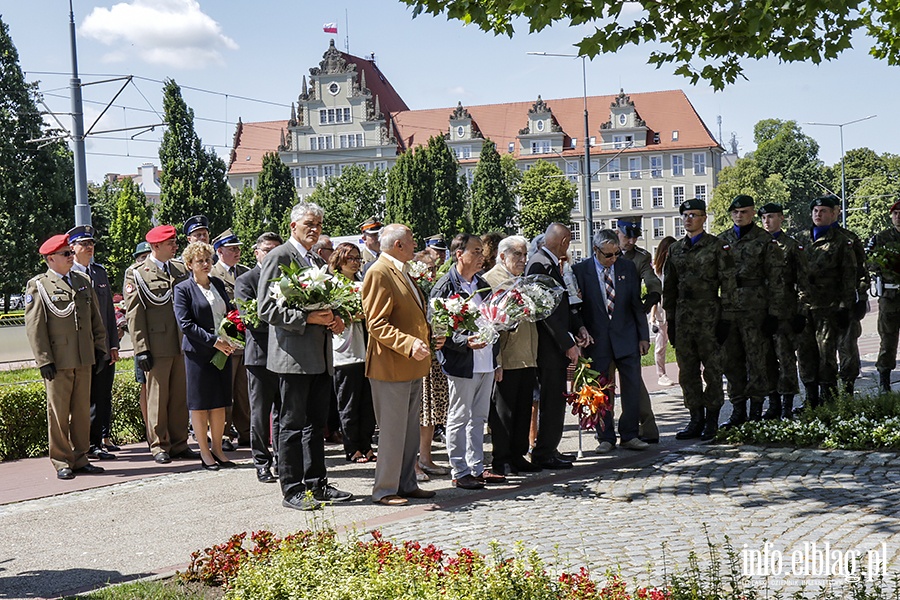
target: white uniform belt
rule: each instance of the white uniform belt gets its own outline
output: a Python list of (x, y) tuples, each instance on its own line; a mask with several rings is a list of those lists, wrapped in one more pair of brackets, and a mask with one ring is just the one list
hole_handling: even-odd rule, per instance
[(886, 283), (882, 285), (885, 290), (896, 290), (900, 289), (900, 284), (894, 284)]

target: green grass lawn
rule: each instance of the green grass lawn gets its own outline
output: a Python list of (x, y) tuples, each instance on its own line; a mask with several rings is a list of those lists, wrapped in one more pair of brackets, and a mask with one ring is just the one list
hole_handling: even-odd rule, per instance
[[(655, 359), (654, 355), (655, 347), (653, 343), (651, 343), (650, 349), (647, 355), (643, 356), (641, 360), (641, 366), (650, 366), (655, 364)], [(666, 363), (674, 363), (676, 359), (675, 356), (675, 349), (669, 344), (667, 344), (666, 351)]]
[[(34, 368), (23, 369), (4, 371), (0, 371), (0, 385), (16, 384), (31, 381), (36, 381), (41, 379), (38, 369)], [(116, 372), (133, 372), (134, 366), (132, 358), (120, 360), (116, 365)]]

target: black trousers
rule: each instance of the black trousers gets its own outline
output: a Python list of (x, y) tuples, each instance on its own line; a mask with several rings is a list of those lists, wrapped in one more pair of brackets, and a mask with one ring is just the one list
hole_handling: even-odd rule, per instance
[(370, 383), (365, 374), (365, 362), (350, 365), (335, 367), (334, 386), (343, 434), (344, 450), (348, 459), (358, 452), (364, 455), (372, 449), (371, 443), (376, 424)]
[(563, 433), (566, 408), (566, 401), (565, 396), (567, 384), (566, 380), (568, 359), (557, 350), (541, 351), (544, 340), (540, 340), (539, 345), (537, 374), (540, 385), (540, 400), (538, 416), (538, 430), (535, 445), (532, 451), (532, 460), (538, 462), (554, 458)]
[(270, 442), (276, 455), (278, 450), (279, 424), (279, 416), (281, 404), (278, 376), (263, 366), (247, 366), (248, 389), (250, 409), (250, 446), (255, 467), (273, 467), (273, 453), (269, 451)]
[(90, 446), (99, 447), (102, 443), (103, 438), (109, 437), (112, 406), (112, 389), (114, 381), (115, 371), (114, 365), (107, 364), (99, 373), (92, 373), (90, 399)]
[(536, 380), (536, 368), (522, 368), (521, 369), (503, 370), (502, 380), (496, 384), (490, 409), (489, 418), (492, 440), (492, 460), (495, 467), (523, 457), (528, 451), (529, 433), (533, 400), (533, 392)]
[(300, 374), (279, 374), (279, 380), (282, 403), (279, 415), (279, 427), (278, 466), (281, 487), (284, 497), (323, 487), (326, 482), (326, 473), (323, 435), (328, 413), (328, 408), (333, 386), (332, 377), (326, 373), (312, 375)]

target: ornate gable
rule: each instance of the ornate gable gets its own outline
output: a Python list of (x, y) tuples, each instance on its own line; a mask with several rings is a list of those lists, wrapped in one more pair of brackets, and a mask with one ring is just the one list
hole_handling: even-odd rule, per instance
[(563, 133), (562, 129), (559, 125), (552, 113), (552, 109), (543, 100), (539, 94), (537, 100), (528, 111), (528, 121), (525, 127), (519, 130), (519, 135), (545, 135), (549, 133)]
[(356, 71), (356, 65), (352, 63), (347, 63), (341, 52), (336, 49), (333, 38), (331, 39), (328, 50), (323, 54), (323, 58), (318, 67), (314, 67), (310, 69), (310, 75), (313, 76), (351, 73)]
[(601, 129), (629, 129), (646, 127), (645, 121), (641, 119), (635, 108), (635, 104), (621, 87), (620, 92), (617, 96), (614, 101), (610, 103), (610, 119), (601, 125)]

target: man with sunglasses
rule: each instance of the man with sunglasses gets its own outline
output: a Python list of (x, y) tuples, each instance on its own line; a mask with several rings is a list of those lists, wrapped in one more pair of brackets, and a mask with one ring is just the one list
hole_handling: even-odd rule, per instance
[(76, 474), (101, 474), (105, 469), (90, 464), (87, 455), (90, 445), (90, 407), (92, 367), (107, 354), (107, 334), (102, 321), (97, 297), (88, 278), (84, 274), (72, 271), (75, 253), (70, 249), (68, 235), (54, 235), (43, 243), (39, 250), (49, 269), (27, 282), (25, 300), (26, 332), (41, 375), (45, 382), (48, 406), (49, 456), (60, 480), (73, 479)]
[(108, 351), (95, 367), (91, 382), (90, 403), (90, 413), (91, 421), (89, 458), (100, 460), (111, 460), (117, 458), (110, 452), (112, 448), (109, 441), (112, 404), (112, 390), (115, 372), (114, 364), (118, 361), (119, 340), (116, 317), (108, 275), (104, 267), (93, 260), (95, 247), (94, 228), (88, 225), (75, 227), (67, 232), (69, 242), (75, 253), (72, 270), (82, 273), (88, 277), (97, 296), (100, 312), (107, 335), (107, 343)]
[(717, 434), (719, 413), (724, 400), (722, 388), (722, 346), (727, 336), (727, 329), (722, 320), (723, 313), (731, 308), (735, 291), (734, 265), (729, 246), (720, 239), (705, 232), (706, 202), (696, 198), (684, 201), (679, 208), (687, 235), (670, 246), (663, 277), (663, 307), (667, 315), (669, 341), (677, 350), (677, 361), (684, 402), (690, 413), (690, 421), (686, 428), (676, 433), (676, 439), (692, 439), (711, 440)]

